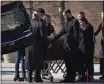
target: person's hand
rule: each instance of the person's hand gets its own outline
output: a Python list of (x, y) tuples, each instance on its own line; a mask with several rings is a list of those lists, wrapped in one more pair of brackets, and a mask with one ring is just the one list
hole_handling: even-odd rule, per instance
[(48, 48), (51, 48), (52, 44), (50, 44), (49, 43)]
[(48, 38), (49, 41), (52, 37), (53, 36), (51, 36), (46, 37)]
[(47, 37), (49, 41), (50, 43), (52, 39), (53, 41), (54, 37), (55, 36), (49, 36)]

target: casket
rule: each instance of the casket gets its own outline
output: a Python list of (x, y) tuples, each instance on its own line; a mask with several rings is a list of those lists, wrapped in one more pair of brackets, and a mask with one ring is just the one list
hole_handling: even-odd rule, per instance
[(64, 36), (60, 37), (59, 39), (52, 43), (50, 48), (47, 48), (46, 53), (45, 61), (46, 60), (63, 60), (63, 56), (65, 55), (63, 46), (64, 42)]

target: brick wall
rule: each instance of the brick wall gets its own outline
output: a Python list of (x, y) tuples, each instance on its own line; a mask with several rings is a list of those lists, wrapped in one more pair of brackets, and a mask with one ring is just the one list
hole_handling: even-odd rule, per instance
[[(79, 11), (84, 11), (86, 15), (86, 16), (91, 24), (94, 26), (94, 30), (96, 30), (98, 26), (99, 22), (100, 24), (101, 19), (100, 14), (103, 8), (103, 3), (100, 1), (66, 1), (65, 4), (65, 9), (66, 9), (70, 8), (72, 11), (73, 17), (74, 15), (77, 19), (77, 15)], [(38, 1), (25, 1), (23, 2), (27, 9), (28, 8), (33, 7), (33, 10), (28, 10), (28, 12), (31, 16), (32, 11), (35, 10), (40, 7), (45, 9), (46, 13), (50, 14), (52, 18), (52, 23), (55, 28), (55, 29), (58, 34), (59, 30), (59, 22), (60, 24), (59, 19), (58, 4), (58, 2), (56, 1), (40, 1), (42, 2)], [(95, 52), (95, 56), (99, 56), (100, 44), (101, 32), (97, 37), (96, 35), (96, 39)]]
[[(99, 1), (88, 1), (90, 2), (86, 1), (85, 2), (81, 1), (77, 2), (79, 1), (73, 1), (75, 2), (72, 1), (70, 2), (66, 2), (65, 5), (66, 9), (70, 8), (72, 11), (73, 15), (77, 18), (77, 15), (79, 11), (84, 11), (86, 15), (86, 16), (89, 21), (94, 27), (94, 31), (97, 29), (98, 25), (101, 21), (101, 14), (100, 16), (102, 9), (103, 11), (103, 3)], [(100, 45), (101, 33), (101, 31), (98, 36), (96, 36), (95, 52), (95, 56), (99, 56)]]

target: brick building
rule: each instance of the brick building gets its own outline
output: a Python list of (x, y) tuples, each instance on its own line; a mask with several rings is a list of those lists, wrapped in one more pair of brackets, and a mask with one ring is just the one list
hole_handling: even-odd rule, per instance
[[(102, 9), (103, 11), (103, 1), (65, 1), (65, 9), (66, 9), (70, 8), (72, 11), (73, 17), (74, 15), (77, 19), (77, 15), (79, 11), (84, 11), (86, 15), (86, 16), (91, 24), (94, 26), (94, 31), (97, 29), (98, 25), (101, 21), (101, 14), (100, 16)], [(59, 14), (58, 1), (23, 1), (24, 4), (26, 8), (33, 8), (33, 10), (27, 10), (30, 15), (31, 15), (32, 12), (38, 8), (40, 8), (40, 7), (45, 9), (46, 13), (50, 14), (52, 17), (52, 23), (54, 26), (57, 33), (59, 32), (59, 26), (60, 28), (59, 24), (60, 22), (59, 18)], [(99, 57), (100, 43), (101, 35), (101, 31), (100, 34), (97, 36), (96, 37), (95, 53), (96, 54), (94, 55)], [(0, 4), (4, 4), (8, 2), (4, 2), (4, 1)]]

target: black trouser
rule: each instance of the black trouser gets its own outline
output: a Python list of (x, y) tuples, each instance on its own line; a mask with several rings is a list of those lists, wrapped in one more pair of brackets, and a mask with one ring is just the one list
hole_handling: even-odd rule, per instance
[(94, 45), (92, 44), (87, 44), (85, 47), (85, 61), (86, 69), (88, 69), (88, 74), (89, 76), (93, 76), (94, 72), (93, 57), (94, 53)]
[(104, 58), (100, 58), (100, 73), (104, 75)]
[[(40, 77), (41, 73), (41, 69), (36, 69), (36, 72), (35, 72), (34, 77), (36, 80), (36, 81), (41, 79), (41, 75)], [(32, 80), (32, 74), (34, 71), (32, 70), (28, 70), (28, 78)]]
[(86, 70), (85, 65), (85, 53), (83, 52), (79, 49), (79, 51), (78, 49), (76, 56), (77, 54), (77, 71), (81, 77), (81, 75), (84, 76), (85, 74), (85, 68)]
[(88, 69), (88, 74), (89, 76), (93, 76), (94, 72), (93, 57), (93, 54), (89, 52), (89, 54), (88, 52), (85, 56), (85, 59), (86, 63), (85, 61), (86, 69)]
[(76, 51), (72, 51), (68, 52), (65, 52), (66, 56), (64, 57), (66, 68), (67, 75), (66, 76), (65, 80), (68, 80), (68, 82), (74, 82), (75, 81), (76, 73), (76, 65), (75, 58), (76, 60), (75, 55), (76, 57), (75, 52)]
[(92, 55), (91, 57), (88, 57), (87, 60), (86, 67), (88, 70), (88, 74), (89, 76), (93, 76), (94, 72), (93, 59)]

